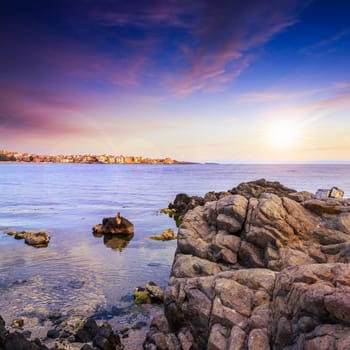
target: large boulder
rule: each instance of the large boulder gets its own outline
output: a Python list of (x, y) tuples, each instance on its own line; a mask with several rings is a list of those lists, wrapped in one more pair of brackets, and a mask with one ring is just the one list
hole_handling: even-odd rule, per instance
[(96, 234), (105, 234), (126, 235), (132, 235), (134, 232), (134, 225), (127, 219), (123, 217), (122, 217), (120, 213), (118, 213), (115, 217), (105, 218), (103, 219), (102, 224), (99, 224), (93, 227), (93, 233)]
[(350, 349), (350, 269), (350, 200), (330, 198), (317, 200), (313, 194), (306, 192), (297, 192), (276, 182), (260, 180), (251, 183), (244, 183), (224, 195), (209, 194), (204, 197), (211, 200), (186, 212), (178, 232), (178, 245), (164, 299), (166, 323), (152, 327), (144, 345), (144, 349), (160, 349), (169, 347), (170, 338), (174, 349), (178, 348), (195, 350), (206, 349), (224, 350), (241, 349), (259, 350), (264, 349)]

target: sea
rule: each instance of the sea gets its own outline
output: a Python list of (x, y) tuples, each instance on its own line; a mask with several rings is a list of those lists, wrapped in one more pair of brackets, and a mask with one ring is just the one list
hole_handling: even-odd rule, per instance
[[(138, 318), (133, 303), (133, 291), (136, 286), (144, 286), (146, 282), (151, 281), (166, 287), (176, 247), (176, 241), (163, 242), (151, 240), (150, 235), (161, 234), (163, 230), (170, 228), (177, 230), (175, 223), (169, 216), (160, 213), (160, 209), (167, 207), (174, 199), (177, 193), (202, 196), (209, 191), (224, 191), (232, 188), (243, 182), (263, 178), (273, 181), (278, 181), (291, 188), (313, 192), (320, 188), (329, 188), (336, 186), (344, 190), (346, 198), (350, 196), (350, 164), (224, 164), (146, 165), (62, 164), (0, 164), (0, 313), (8, 321), (17, 317), (35, 317), (43, 320), (52, 313), (59, 312), (70, 315), (87, 313), (101, 320), (119, 316), (120, 322), (130, 323), (130, 317)], [(135, 224), (135, 235), (128, 241), (115, 237), (95, 237), (92, 233), (92, 227), (101, 222), (104, 217), (115, 216), (118, 212)], [(16, 240), (5, 232), (23, 230), (46, 230), (52, 237), (48, 247), (39, 249), (24, 244), (23, 240)]]

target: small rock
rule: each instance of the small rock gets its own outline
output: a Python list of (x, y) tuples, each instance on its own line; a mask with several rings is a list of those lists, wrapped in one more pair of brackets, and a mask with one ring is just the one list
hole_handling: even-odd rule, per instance
[(171, 228), (164, 230), (161, 235), (154, 235), (150, 237), (151, 239), (156, 240), (167, 241), (171, 240), (175, 240), (177, 237), (174, 232)]
[(50, 236), (45, 232), (39, 231), (41, 232), (26, 232), (24, 236), (25, 242), (27, 244), (33, 246), (37, 248), (47, 247), (50, 240)]
[(13, 328), (17, 328), (21, 329), (24, 325), (24, 319), (22, 318), (17, 318), (19, 319), (14, 319), (11, 323), (11, 327)]
[(26, 232), (24, 231), (20, 231), (22, 232), (17, 232), (15, 233), (14, 238), (18, 240), (26, 238), (25, 237)]
[(15, 231), (10, 231), (6, 232), (8, 234), (6, 235), (15, 236), (17, 232)]
[(152, 302), (155, 303), (162, 303), (164, 298), (164, 293), (161, 287), (154, 283), (154, 282), (151, 281), (146, 284), (145, 288), (149, 294), (150, 297)]
[(164, 293), (160, 286), (159, 286), (155, 283), (151, 281), (146, 284), (145, 288), (141, 287), (136, 287), (134, 290), (134, 300), (136, 304), (147, 304), (158, 303), (162, 303), (164, 298)]
[(136, 287), (134, 290), (134, 300), (135, 304), (149, 304), (151, 303), (151, 299), (149, 294), (147, 290), (144, 288), (140, 287)]
[(316, 193), (316, 199), (322, 200), (324, 199), (333, 198), (338, 199), (342, 199), (344, 195), (344, 191), (336, 187), (332, 187), (331, 189), (318, 189)]
[(49, 331), (48, 329), (47, 336), (49, 338), (50, 338), (54, 339), (59, 337), (60, 333), (58, 329), (50, 329)]
[(91, 318), (85, 320), (82, 324), (77, 330), (75, 335), (75, 339), (76, 341), (85, 343), (93, 340), (95, 336), (99, 335), (99, 328), (95, 320)]
[(332, 187), (330, 191), (329, 197), (332, 198), (338, 199), (342, 199), (344, 195), (344, 191), (336, 187)]

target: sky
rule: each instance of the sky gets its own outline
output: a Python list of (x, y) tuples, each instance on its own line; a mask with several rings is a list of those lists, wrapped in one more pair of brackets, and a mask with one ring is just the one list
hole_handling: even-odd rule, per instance
[(265, 162), (350, 161), (350, 2), (346, 0), (190, 0), (49, 0), (2, 0), (0, 6), (0, 149), (43, 154), (120, 154), (203, 162)]

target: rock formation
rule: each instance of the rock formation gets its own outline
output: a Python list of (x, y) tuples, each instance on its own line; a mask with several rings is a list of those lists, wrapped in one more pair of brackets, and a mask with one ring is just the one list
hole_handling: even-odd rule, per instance
[(261, 180), (251, 183), (244, 183), (227, 192), (207, 194), (198, 206), (181, 207), (183, 220), (178, 232), (178, 244), (164, 301), (165, 316), (156, 318), (153, 322), (144, 344), (145, 350), (188, 350), (289, 349), (350, 349), (350, 199), (330, 199), (320, 200), (309, 192), (296, 192), (277, 183)]
[(107, 234), (126, 235), (130, 235), (134, 233), (134, 226), (130, 221), (123, 217), (122, 217), (120, 213), (119, 213), (115, 216), (117, 217), (105, 218), (103, 219), (102, 224), (99, 224), (93, 227), (93, 233), (98, 234)]

